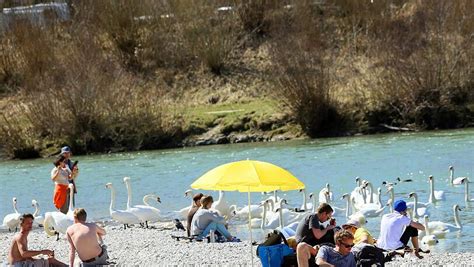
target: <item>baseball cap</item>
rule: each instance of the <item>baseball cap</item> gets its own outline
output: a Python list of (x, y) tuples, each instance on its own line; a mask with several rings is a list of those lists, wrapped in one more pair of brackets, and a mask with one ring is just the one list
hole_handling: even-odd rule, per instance
[(65, 146), (61, 148), (61, 154), (66, 153), (70, 153), (71, 151), (70, 147), (69, 146)]
[(343, 230), (344, 228), (349, 226), (353, 226), (357, 228), (361, 227), (360, 226), (360, 225), (359, 221), (357, 221), (353, 219), (349, 219), (346, 223), (342, 225)]
[(407, 210), (407, 206), (405, 201), (403, 200), (397, 200), (394, 204), (394, 210), (398, 212), (402, 212), (406, 210)]

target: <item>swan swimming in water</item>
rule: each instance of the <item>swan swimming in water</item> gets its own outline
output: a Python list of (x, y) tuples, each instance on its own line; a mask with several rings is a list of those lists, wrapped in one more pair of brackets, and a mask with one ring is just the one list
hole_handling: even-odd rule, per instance
[(454, 231), (458, 231), (462, 230), (462, 225), (459, 216), (459, 211), (461, 211), (460, 207), (456, 204), (457, 205), (453, 205), (453, 209), (455, 225), (452, 224), (439, 221), (431, 221), (428, 223), (429, 231), (433, 232), (436, 231), (450, 232)]
[(16, 233), (18, 227), (20, 223), (20, 219), (21, 215), (18, 211), (16, 206), (17, 204), (17, 198), (15, 197), (13, 197), (12, 201), (14, 212), (6, 215), (3, 220), (3, 226), (7, 227), (10, 232), (14, 229)]
[(468, 177), (460, 177), (454, 178), (454, 168), (453, 166), (449, 166), (449, 172), (450, 174), (448, 180), (449, 178), (449, 183), (452, 185), (461, 185), (463, 180), (464, 179)]
[(113, 183), (106, 183), (106, 188), (111, 190), (111, 201), (109, 209), (110, 215), (112, 219), (118, 222), (123, 224), (125, 230), (128, 226), (129, 228), (128, 224), (138, 224), (140, 223), (140, 219), (133, 214), (132, 212), (125, 210), (116, 210), (115, 207), (115, 189), (112, 184)]
[(445, 192), (441, 190), (434, 190), (434, 178), (431, 174), (429, 177), (430, 186), (430, 190), (429, 203), (433, 203), (439, 200), (444, 200), (446, 199), (445, 194)]
[(418, 198), (416, 193), (415, 192), (411, 192), (408, 197), (414, 199), (414, 203), (413, 208), (411, 208), (413, 212), (413, 217), (416, 218), (423, 217), (426, 215), (430, 216), (429, 215), (429, 211), (428, 213), (427, 207), (418, 207)]
[(427, 215), (424, 216), (425, 235), (422, 237), (421, 242), (422, 244), (429, 245), (434, 245), (438, 243), (439, 242), (437, 236), (431, 233), (428, 226), (429, 219)]

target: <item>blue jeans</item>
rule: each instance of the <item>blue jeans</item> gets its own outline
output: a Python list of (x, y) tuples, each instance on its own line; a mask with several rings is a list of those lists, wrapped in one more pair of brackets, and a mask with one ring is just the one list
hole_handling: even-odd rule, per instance
[(221, 234), (228, 239), (231, 239), (232, 237), (232, 236), (228, 230), (227, 230), (223, 224), (214, 222), (211, 222), (201, 233), (197, 238), (199, 239), (203, 239), (204, 238), (209, 234), (211, 230), (217, 231)]

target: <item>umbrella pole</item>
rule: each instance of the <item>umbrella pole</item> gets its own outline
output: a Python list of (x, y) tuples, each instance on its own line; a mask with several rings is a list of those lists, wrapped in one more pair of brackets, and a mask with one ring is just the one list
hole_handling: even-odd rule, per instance
[(251, 219), (251, 205), (250, 190), (250, 186), (248, 189), (248, 202), (249, 214), (248, 219), (249, 219), (248, 223), (250, 236), (250, 242), (251, 260), (251, 264), (253, 267), (253, 253), (252, 236)]

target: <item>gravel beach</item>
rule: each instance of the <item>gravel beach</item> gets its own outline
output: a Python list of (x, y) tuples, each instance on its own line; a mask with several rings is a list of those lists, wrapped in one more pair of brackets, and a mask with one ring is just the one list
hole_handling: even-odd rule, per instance
[[(107, 245), (111, 262), (121, 266), (162, 266), (166, 265), (183, 266), (251, 266), (249, 243), (244, 241), (239, 243), (221, 243), (191, 242), (184, 240), (176, 241), (170, 235), (185, 235), (185, 233), (172, 230), (173, 224), (162, 223), (153, 225), (157, 229), (145, 229), (136, 227), (124, 230), (117, 225), (106, 225), (107, 237), (103, 240)], [(385, 264), (388, 266), (474, 266), (474, 253), (430, 253), (425, 255), (424, 259), (418, 259), (412, 255), (408, 255), (403, 258), (399, 257), (395, 261)], [(68, 263), (68, 244), (63, 234), (58, 242), (54, 237), (48, 237), (42, 229), (34, 229), (29, 236), (29, 248), (34, 249), (51, 249), (55, 251), (56, 258), (63, 262)], [(9, 246), (14, 233), (9, 233), (2, 230), (0, 234), (0, 267), (6, 260)], [(259, 259), (255, 255), (254, 260), (254, 266), (261, 266)]]

